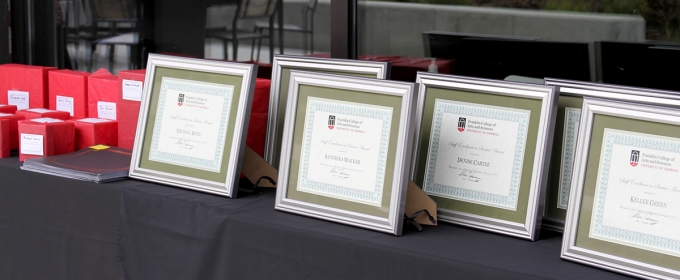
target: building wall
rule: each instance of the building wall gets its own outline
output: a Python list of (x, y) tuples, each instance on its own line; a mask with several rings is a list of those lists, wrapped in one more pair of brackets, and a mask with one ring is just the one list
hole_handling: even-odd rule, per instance
[[(588, 42), (608, 40), (627, 41), (644, 41), (645, 33), (645, 22), (641, 16), (528, 10), (448, 5), (439, 5), (373, 1), (360, 1), (358, 10), (359, 26), (359, 54), (388, 55), (400, 55), (410, 57), (424, 57), (423, 45), (421, 33), (425, 31), (443, 31), (516, 36), (539, 37), (543, 40), (558, 41)], [(314, 44), (315, 52), (330, 52), (330, 0), (319, 0), (314, 17)], [(308, 1), (302, 0), (284, 0), (284, 18), (286, 23), (302, 23), (302, 9)], [(302, 48), (302, 36), (294, 33), (285, 33), (284, 46)], [(226, 16), (216, 16), (213, 8), (212, 17), (209, 9), (208, 26), (218, 25), (217, 19), (225, 20)], [(223, 14), (228, 13), (228, 9), (223, 9)]]

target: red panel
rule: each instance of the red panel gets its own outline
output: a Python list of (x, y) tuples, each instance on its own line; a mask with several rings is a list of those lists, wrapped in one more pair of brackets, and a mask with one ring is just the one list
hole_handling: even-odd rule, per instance
[(58, 70), (49, 72), (49, 108), (53, 110), (57, 110), (57, 96), (73, 98), (73, 118), (86, 118), (88, 115), (88, 85), (87, 87), (89, 73), (69, 70)]
[(118, 77), (109, 73), (106, 69), (102, 68), (88, 77), (88, 117), (93, 118), (103, 118), (106, 116), (98, 116), (98, 102), (105, 102), (118, 103), (118, 88), (119, 84)]
[(0, 66), (0, 104), (9, 104), (8, 99), (8, 90), (16, 90), (29, 92), (29, 108), (49, 108), (48, 79), (48, 72), (57, 68), (52, 67), (47, 67), (16, 64), (5, 64)]
[(123, 89), (125, 80), (132, 81), (144, 82), (146, 70), (142, 69), (138, 70), (118, 71), (118, 100), (117, 109), (118, 131), (118, 147), (129, 149), (133, 148), (136, 129), (140, 107), (140, 101), (130, 100), (124, 99), (123, 94)]
[(0, 158), (5, 158), (10, 157), (10, 145), (11, 147), (10, 138), (10, 120), (6, 119), (1, 119), (0, 122)]
[(110, 121), (94, 123), (87, 122), (83, 122), (80, 120), (68, 120), (74, 123), (75, 133), (75, 150), (79, 150), (99, 144), (114, 146), (118, 145), (118, 121)]
[(10, 105), (0, 104), (0, 113), (9, 114), (14, 114), (17, 110), (17, 106), (13, 105)]
[(8, 114), (4, 115), (0, 114), (0, 120), (8, 120), (9, 122), (9, 136), (10, 150), (18, 150), (19, 148), (18, 124), (18, 120), (19, 121), (24, 119), (24, 117), (19, 115)]
[(264, 79), (258, 78), (256, 81), (250, 118), (246, 142), (247, 146), (252, 149), (261, 156), (264, 156), (264, 152), (266, 137), (268, 109), (269, 103), (271, 81), (268, 79)]
[(41, 123), (28, 120), (23, 120), (18, 122), (19, 135), (24, 134), (34, 134), (43, 136), (43, 156), (24, 154), (20, 152), (20, 161), (24, 161), (31, 158), (64, 154), (69, 153), (74, 151), (75, 143), (74, 123), (65, 121), (50, 123)]

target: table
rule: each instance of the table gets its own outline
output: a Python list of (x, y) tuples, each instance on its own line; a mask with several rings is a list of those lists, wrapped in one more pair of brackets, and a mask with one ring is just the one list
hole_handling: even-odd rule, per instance
[(532, 242), (446, 224), (426, 228), (421, 233), (407, 227), (403, 236), (399, 237), (276, 211), (273, 207), (275, 195), (273, 190), (232, 199), (140, 181), (126, 180), (105, 184), (96, 184), (22, 171), (17, 157), (0, 160), (0, 279), (457, 279), (626, 279), (624, 276), (561, 260), (559, 256), (561, 235), (546, 233), (540, 241)]

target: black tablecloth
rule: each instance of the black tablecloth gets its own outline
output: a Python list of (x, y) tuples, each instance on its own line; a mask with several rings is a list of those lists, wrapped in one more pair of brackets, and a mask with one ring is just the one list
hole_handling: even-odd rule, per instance
[(0, 279), (456, 279), (546, 279), (620, 279), (624, 276), (561, 260), (559, 256), (562, 236), (545, 232), (541, 241), (533, 242), (445, 224), (426, 228), (421, 233), (408, 228), (402, 237), (398, 237), (276, 211), (273, 207), (275, 194), (273, 190), (233, 199), (133, 180), (127, 180), (100, 185), (22, 171), (16, 158), (0, 159)]

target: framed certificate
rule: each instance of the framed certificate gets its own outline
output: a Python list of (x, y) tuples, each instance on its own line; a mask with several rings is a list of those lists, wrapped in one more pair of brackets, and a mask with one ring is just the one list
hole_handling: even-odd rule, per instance
[(427, 73), (421, 72), (418, 76), (419, 92), (413, 167), (412, 180), (437, 202), (439, 220), (532, 240), (537, 238), (542, 210), (542, 190), (547, 181), (547, 165), (550, 155), (557, 97), (552, 87)]
[(584, 98), (579, 133), (575, 155), (569, 203), (566, 220), (561, 258), (638, 277), (661, 279), (676, 279), (680, 277), (680, 109), (597, 99)]
[(275, 55), (273, 64), (268, 121), (265, 151), (265, 160), (270, 163), (273, 167), (278, 168), (283, 131), (290, 77), (290, 72), (294, 70), (335, 74), (370, 78), (385, 79), (389, 77), (390, 64), (386, 62), (334, 59), (309, 57), (280, 55)]
[(291, 71), (277, 192), (275, 207), (280, 210), (397, 235), (401, 236), (411, 154), (412, 136), (412, 119), (415, 102), (415, 84), (389, 81), (306, 72)]
[(129, 177), (231, 197), (235, 197), (239, 178), (255, 80), (256, 66), (245, 64), (150, 54), (148, 60), (146, 76)]
[(577, 140), (580, 116), (583, 97), (592, 97), (603, 98), (641, 103), (659, 101), (659, 98), (676, 99), (668, 101), (670, 105), (680, 106), (680, 93), (676, 92), (637, 88), (577, 81), (546, 78), (544, 84), (555, 86), (559, 94), (557, 117), (555, 129), (555, 140), (553, 146), (553, 155), (551, 159), (547, 198), (542, 227), (557, 231), (563, 231), (570, 191), (574, 154)]

